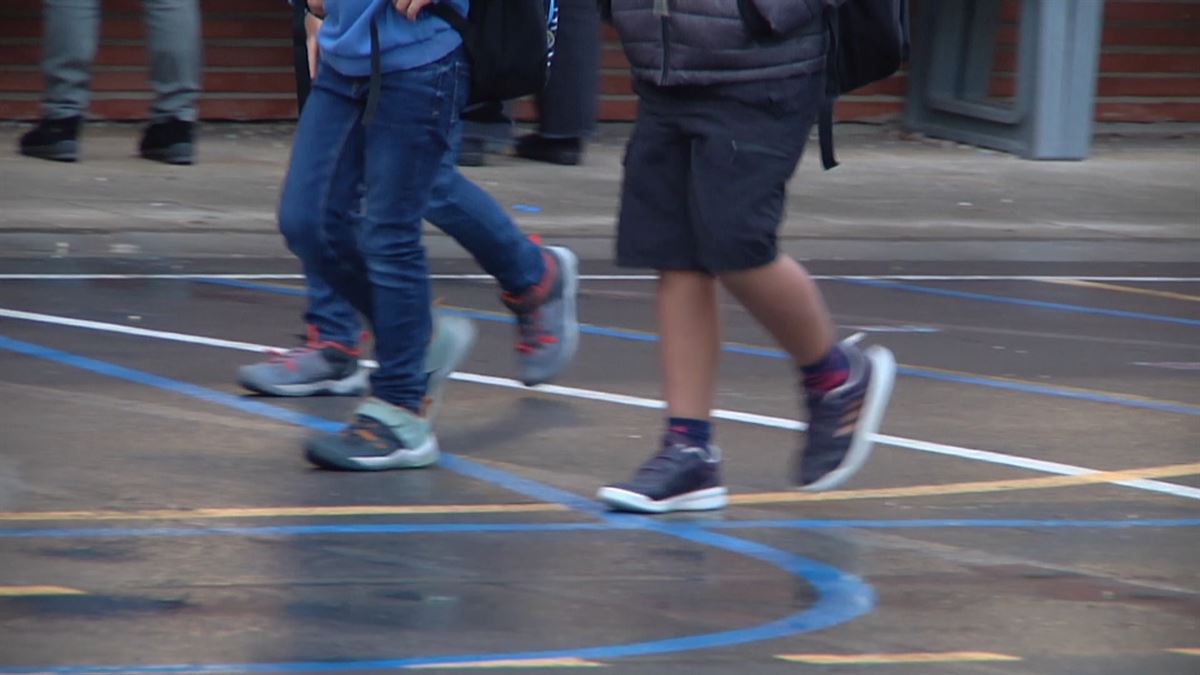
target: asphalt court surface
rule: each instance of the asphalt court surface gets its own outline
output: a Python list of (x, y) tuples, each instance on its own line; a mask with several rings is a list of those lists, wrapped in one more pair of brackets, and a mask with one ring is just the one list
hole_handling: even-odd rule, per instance
[(902, 367), (872, 460), (843, 490), (813, 495), (788, 490), (786, 466), (798, 441), (796, 389), (787, 360), (732, 302), (726, 302), (717, 433), (732, 504), (722, 512), (652, 517), (610, 515), (591, 499), (598, 485), (624, 477), (653, 451), (661, 425), (651, 282), (586, 262), (580, 300), (583, 335), (577, 363), (553, 386), (529, 389), (512, 382), (511, 326), (492, 286), (461, 261), (434, 261), (435, 291), (445, 309), (474, 318), (480, 340), (449, 390), (437, 433), (446, 457), (435, 469), (379, 473), (329, 473), (308, 468), (298, 448), (304, 433), (340, 424), (356, 404), (348, 398), (274, 399), (242, 395), (232, 373), (261, 347), (294, 345), (302, 299), (291, 265), (229, 260), (199, 263), (23, 261), (0, 264), (0, 638), (0, 673), (461, 671), (673, 673), (1104, 674), (1200, 672), (1200, 386), (1200, 275), (1185, 266), (859, 266), (814, 262), (820, 281), (841, 328), (893, 349)]

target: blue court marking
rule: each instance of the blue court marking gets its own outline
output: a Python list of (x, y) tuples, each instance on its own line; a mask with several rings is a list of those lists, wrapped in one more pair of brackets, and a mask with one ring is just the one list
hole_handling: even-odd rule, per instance
[[(1034, 394), (1113, 404), (1137, 408), (1200, 416), (1200, 406), (1107, 393), (1059, 387), (1030, 382), (1013, 381), (980, 375), (958, 374), (911, 366), (899, 366), (896, 371), (902, 375), (951, 382), (989, 387)], [(587, 334), (644, 342), (658, 342), (654, 334), (580, 323), (580, 332)], [(203, 283), (208, 283), (301, 296), (306, 295), (305, 290), (231, 279), (203, 279)], [(744, 345), (723, 345), (721, 350), (731, 353), (778, 359), (790, 359), (786, 353), (777, 349)], [(477, 320), (505, 323), (514, 323), (511, 317), (478, 311), (442, 308), (445, 312)]]
[[(774, 621), (750, 627), (667, 639), (559, 650), (448, 655), (382, 660), (312, 661), (265, 663), (236, 663), (76, 666), (0, 667), (0, 673), (183, 673), (322, 672), (404, 667), (414, 665), (515, 659), (564, 658), (607, 659), (745, 644), (830, 627), (869, 613), (875, 606), (875, 595), (871, 586), (858, 577), (831, 566), (758, 543), (700, 529), (692, 525), (664, 523), (649, 518), (599, 513), (604, 528), (638, 529), (665, 534), (763, 561), (799, 578), (813, 587), (816, 599), (812, 605)], [(194, 385), (0, 335), (0, 349), (57, 362), (101, 374), (190, 396), (238, 410), (325, 431), (337, 429), (344, 425), (316, 417), (297, 413)], [(444, 455), (440, 464), (453, 471), (469, 470), (469, 474), (524, 495), (549, 497), (554, 502), (574, 508), (582, 498), (541, 483), (451, 455)], [(589, 503), (588, 512), (597, 512)]]
[(1118, 310), (1071, 304), (1036, 300), (1011, 296), (937, 288), (884, 280), (866, 279), (838, 278), (839, 282), (959, 298), (1027, 306), (1062, 311), (1133, 319), (1196, 326), (1200, 326), (1200, 319)]
[(732, 529), (782, 528), (787, 529), (831, 529), (848, 528), (881, 529), (946, 528), (1045, 528), (1049, 529), (1064, 528), (1099, 529), (1200, 527), (1200, 518), (1174, 518), (1170, 519), (1102, 520), (1074, 519), (846, 519), (745, 520), (733, 521), (706, 520), (698, 521), (696, 525), (709, 528)]
[[(613, 515), (601, 522), (531, 523), (350, 523), (315, 525), (148, 527), (27, 528), (0, 528), (0, 539), (43, 538), (128, 538), (230, 536), (282, 536), (380, 534), (444, 534), (494, 532), (531, 533), (585, 531), (654, 530), (685, 538), (702, 537), (707, 529), (790, 529), (813, 530), (839, 529), (928, 529), (965, 528), (1034, 529), (1114, 529), (1200, 527), (1200, 518), (1122, 519), (1095, 520), (1083, 519), (834, 519), (696, 520), (685, 523), (647, 521), (642, 517)], [(732, 545), (721, 547), (735, 550)]]

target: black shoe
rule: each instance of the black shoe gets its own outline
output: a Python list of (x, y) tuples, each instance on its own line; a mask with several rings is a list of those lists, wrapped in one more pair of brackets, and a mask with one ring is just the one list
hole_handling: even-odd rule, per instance
[(154, 123), (146, 128), (139, 147), (140, 155), (144, 158), (175, 165), (189, 165), (194, 163), (194, 123), (173, 118), (166, 121)]
[(563, 165), (577, 165), (581, 163), (583, 152), (583, 141), (579, 138), (548, 138), (535, 133), (524, 136), (517, 140), (515, 147), (515, 151), (518, 156), (531, 160)]
[(22, 136), (19, 145), (19, 152), (27, 156), (56, 161), (75, 162), (78, 158), (78, 136), (82, 121), (82, 116), (41, 120), (36, 127)]
[(648, 513), (664, 513), (674, 511), (694, 511), (720, 509), (727, 504), (727, 489), (721, 486), (720, 471), (720, 450), (714, 445), (699, 447), (688, 443), (680, 435), (668, 432), (663, 439), (662, 449), (639, 468), (630, 480), (602, 487), (597, 494), (597, 498), (615, 510)]
[(484, 139), (479, 137), (463, 137), (460, 143), (459, 152), (457, 159), (457, 165), (472, 167), (485, 165), (486, 143)]

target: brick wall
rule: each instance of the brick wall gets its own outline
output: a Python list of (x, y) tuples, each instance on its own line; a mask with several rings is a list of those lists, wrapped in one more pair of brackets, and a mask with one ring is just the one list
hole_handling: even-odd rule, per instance
[[(1101, 122), (1200, 122), (1200, 0), (1107, 0), (1096, 117)], [(281, 119), (295, 116), (290, 47), (289, 16), (284, 0), (200, 0), (204, 17), (205, 71), (201, 114), (204, 119)], [(103, 0), (102, 40), (94, 75), (92, 115), (113, 119), (143, 118), (149, 101), (140, 0)], [(39, 0), (9, 0), (0, 4), (0, 119), (29, 119), (37, 116), (41, 79), (37, 67), (41, 27)], [(602, 57), (600, 115), (603, 120), (630, 120), (636, 109), (627, 74), (627, 64), (611, 30), (606, 28)], [(908, 81), (904, 73), (841, 100), (837, 115), (844, 120), (880, 121), (899, 117)], [(992, 92), (1001, 96), (1011, 91), (1016, 2), (1008, 2)], [(536, 113), (525, 101), (517, 109), (525, 119)], [(914, 11), (948, 0), (924, 0)]]

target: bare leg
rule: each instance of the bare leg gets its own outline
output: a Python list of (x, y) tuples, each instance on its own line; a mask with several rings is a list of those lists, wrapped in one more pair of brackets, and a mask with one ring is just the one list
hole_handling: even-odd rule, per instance
[(720, 345), (720, 328), (715, 279), (706, 273), (687, 271), (665, 271), (660, 274), (657, 308), (660, 340), (660, 355), (664, 376), (664, 385), (668, 416), (707, 420), (715, 399), (715, 382)]
[(798, 365), (806, 365), (818, 361), (832, 348), (835, 338), (835, 328), (821, 293), (805, 269), (789, 256), (779, 255), (774, 261), (761, 267), (722, 274), (720, 278), (724, 285), (793, 358)]

